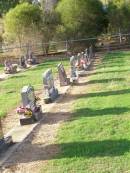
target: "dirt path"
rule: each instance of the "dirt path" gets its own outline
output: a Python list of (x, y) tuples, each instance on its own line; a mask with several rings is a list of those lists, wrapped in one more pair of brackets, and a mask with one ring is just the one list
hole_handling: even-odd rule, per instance
[[(85, 94), (86, 92), (87, 87), (86, 83), (88, 82), (88, 76), (80, 78), (80, 82), (78, 86), (73, 86), (66, 95), (62, 98), (51, 108), (49, 112), (41, 123), (31, 134), (16, 152), (9, 158), (5, 164), (5, 167), (1, 173), (39, 173), (41, 167), (47, 164), (47, 160), (51, 159), (54, 155), (58, 153), (59, 150), (54, 143), (57, 133), (58, 130), (62, 123), (70, 119), (70, 118), (72, 114), (71, 110), (74, 103), (78, 96), (79, 98), (81, 94)], [(89, 75), (94, 72), (94, 70), (95, 66), (99, 63), (99, 59), (97, 57), (93, 66), (93, 69), (90, 70)]]

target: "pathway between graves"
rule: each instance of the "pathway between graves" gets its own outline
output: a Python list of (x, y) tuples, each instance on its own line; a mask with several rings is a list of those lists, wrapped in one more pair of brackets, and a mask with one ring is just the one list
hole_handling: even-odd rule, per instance
[(101, 60), (97, 57), (94, 62), (92, 67), (87, 76), (80, 78), (78, 86), (74, 86), (70, 87), (66, 94), (64, 96), (59, 98), (59, 100), (55, 103), (50, 106), (52, 107), (48, 107), (48, 110), (44, 120), (42, 120), (39, 124), (32, 132), (17, 149), (16, 151), (12, 153), (8, 159), (6, 161), (4, 165), (3, 170), (1, 170), (1, 173), (38, 173), (40, 172), (40, 168), (47, 164), (47, 160), (52, 159), (54, 155), (58, 153), (59, 152), (59, 148), (58, 148), (54, 145), (49, 145), (54, 143), (57, 133), (58, 130), (63, 123), (64, 122), (68, 120), (72, 115), (71, 109), (74, 102), (79, 96), (80, 98), (80, 94), (86, 94), (87, 90), (88, 75), (92, 75), (90, 74), (93, 73), (96, 66), (100, 61)]

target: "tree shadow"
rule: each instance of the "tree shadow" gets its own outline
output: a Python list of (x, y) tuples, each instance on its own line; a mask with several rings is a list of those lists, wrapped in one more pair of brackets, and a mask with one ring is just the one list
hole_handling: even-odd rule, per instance
[(129, 69), (127, 70), (115, 70), (109, 71), (97, 72), (88, 74), (89, 76), (94, 75), (102, 74), (109, 73), (116, 73), (129, 72), (130, 70)]
[[(28, 163), (32, 162), (37, 161), (43, 160), (41, 161), (48, 160), (56, 159), (73, 158), (78, 158), (82, 157), (84, 158), (103, 157), (114, 157), (123, 155), (130, 150), (130, 141), (125, 139), (121, 139), (123, 140), (112, 140), (94, 141), (84, 142), (80, 141), (78, 142), (74, 142), (55, 144), (46, 145), (43, 143), (38, 144), (34, 144), (28, 143), (24, 148), (25, 152), (20, 151), (20, 157), (17, 157), (17, 152), (13, 155), (11, 160), (14, 160), (14, 163), (10, 162), (7, 163), (10, 164)], [(26, 157), (24, 156), (27, 155)]]
[[(56, 103), (64, 103), (72, 101), (72, 100), (85, 98), (88, 99), (86, 98), (97, 97), (103, 97), (110, 96), (119, 95), (126, 94), (130, 94), (130, 89), (126, 89), (122, 90), (110, 91), (99, 92), (96, 92), (84, 94), (67, 94), (66, 93), (65, 98), (68, 97), (70, 98), (66, 100), (67, 99), (59, 100), (61, 101)], [(80, 85), (86, 85), (84, 83)]]
[(25, 78), (27, 76), (25, 75), (19, 75), (17, 76), (11, 76), (10, 79), (14, 79)]
[(130, 108), (126, 107), (113, 107), (111, 108), (97, 109), (83, 108), (75, 110), (73, 119), (77, 119), (77, 117), (87, 117), (100, 116), (113, 115), (117, 116), (115, 115), (120, 115), (126, 112), (130, 111)]
[[(82, 97), (80, 98), (87, 97), (85, 98), (92, 97), (101, 97), (108, 96), (117, 95), (126, 94), (130, 94), (130, 89), (125, 89), (123, 90), (110, 91), (98, 92), (92, 93), (88, 93), (80, 96)], [(80, 95), (81, 94), (78, 95), (77, 94), (78, 98)]]
[(115, 82), (125, 81), (125, 79), (123, 78), (113, 78), (111, 79), (107, 79), (95, 80), (91, 80), (87, 82), (81, 83), (76, 84), (79, 86), (82, 86), (87, 85), (94, 84), (102, 83), (100, 84), (104, 83)]

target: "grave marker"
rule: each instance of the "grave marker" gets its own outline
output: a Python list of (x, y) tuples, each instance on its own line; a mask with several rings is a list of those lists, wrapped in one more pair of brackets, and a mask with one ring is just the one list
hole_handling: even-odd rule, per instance
[(57, 67), (58, 69), (59, 76), (60, 82), (60, 86), (65, 86), (69, 85), (69, 78), (67, 78), (67, 74), (66, 73), (63, 65), (62, 64), (61, 62), (60, 65), (59, 63)]
[(78, 81), (78, 72), (76, 66), (76, 60), (75, 56), (71, 56), (73, 57), (70, 57), (70, 63), (71, 69), (70, 82), (75, 83), (79, 82)]
[(26, 86), (25, 85), (22, 89), (21, 93), (22, 101), (22, 107), (20, 107), (17, 109), (17, 113), (20, 114), (20, 124), (23, 125), (34, 123), (36, 121), (37, 121), (42, 118), (42, 113), (41, 106), (37, 104), (37, 99), (34, 92), (34, 88), (30, 85)]
[(19, 61), (20, 67), (25, 68), (27, 67), (26, 62), (26, 60), (24, 56), (21, 56)]
[(58, 91), (55, 87), (54, 82), (52, 71), (53, 70), (49, 69), (44, 73), (43, 74), (43, 78), (44, 92), (44, 101), (46, 104), (54, 101), (58, 96)]

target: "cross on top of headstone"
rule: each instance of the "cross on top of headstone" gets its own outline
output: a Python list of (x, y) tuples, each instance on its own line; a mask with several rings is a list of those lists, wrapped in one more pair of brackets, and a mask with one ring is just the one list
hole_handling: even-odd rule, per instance
[(34, 109), (36, 106), (35, 96), (34, 92), (34, 88), (30, 85), (26, 86), (25, 85), (22, 89), (22, 90), (21, 94), (22, 98), (23, 107), (27, 107), (27, 106), (32, 109)]

